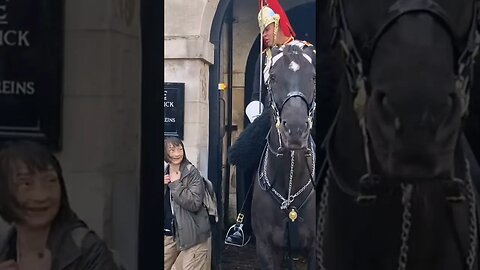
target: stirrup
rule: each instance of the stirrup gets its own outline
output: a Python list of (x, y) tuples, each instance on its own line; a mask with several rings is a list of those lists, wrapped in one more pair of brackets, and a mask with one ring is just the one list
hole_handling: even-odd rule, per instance
[(237, 220), (236, 224), (232, 225), (227, 232), (226, 237), (224, 241), (225, 244), (239, 247), (243, 247), (248, 244), (251, 238), (249, 235), (247, 239), (245, 239), (245, 234), (243, 230), (243, 221), (244, 215), (240, 213), (237, 218)]

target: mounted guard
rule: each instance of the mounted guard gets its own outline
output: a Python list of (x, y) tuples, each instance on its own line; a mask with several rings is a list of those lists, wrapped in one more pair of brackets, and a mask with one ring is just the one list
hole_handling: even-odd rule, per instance
[[(251, 123), (243, 132), (234, 145), (230, 148), (228, 157), (230, 163), (237, 166), (237, 178), (240, 178), (245, 187), (249, 187), (242, 201), (236, 223), (228, 230), (225, 242), (227, 244), (237, 246), (244, 246), (249, 242), (251, 235), (251, 209), (253, 179), (262, 155), (262, 151), (265, 147), (273, 118), (272, 117), (271, 98), (268, 94), (267, 86), (270, 78), (270, 70), (273, 64), (276, 60), (273, 50), (283, 51), (286, 46), (296, 46), (303, 51), (311, 64), (315, 65), (315, 49), (313, 45), (305, 41), (296, 40), (294, 32), (288, 18), (279, 3), (275, 0), (271, 1), (260, 1), (260, 10), (258, 14), (258, 22), (263, 41), (260, 46), (261, 53), (257, 62), (251, 101), (247, 106), (245, 112)], [(273, 93), (276, 89), (270, 89)]]

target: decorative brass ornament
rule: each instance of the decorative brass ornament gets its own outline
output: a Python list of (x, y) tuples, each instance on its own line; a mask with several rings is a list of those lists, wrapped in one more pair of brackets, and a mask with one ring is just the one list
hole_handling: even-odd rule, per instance
[(294, 222), (297, 218), (298, 216), (296, 211), (294, 211), (296, 210), (292, 208), (288, 215), (292, 222)]

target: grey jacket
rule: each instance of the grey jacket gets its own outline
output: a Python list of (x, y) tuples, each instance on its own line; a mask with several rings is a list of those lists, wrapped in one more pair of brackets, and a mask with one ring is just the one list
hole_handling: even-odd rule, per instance
[(205, 194), (205, 188), (203, 178), (198, 170), (191, 163), (187, 162), (182, 164), (180, 168), (181, 174), (181, 178), (177, 181), (168, 184), (172, 195), (172, 206), (175, 218), (175, 238), (177, 249), (184, 250), (207, 240), (211, 233), (208, 214), (203, 202)]
[[(49, 235), (47, 245), (52, 254), (52, 265), (51, 270), (123, 270), (124, 268), (118, 264), (114, 258), (113, 254), (108, 248), (104, 242), (79, 219), (73, 218), (72, 220), (53, 227)], [(12, 227), (9, 231), (0, 241), (0, 262), (12, 259), (16, 260), (16, 230)]]

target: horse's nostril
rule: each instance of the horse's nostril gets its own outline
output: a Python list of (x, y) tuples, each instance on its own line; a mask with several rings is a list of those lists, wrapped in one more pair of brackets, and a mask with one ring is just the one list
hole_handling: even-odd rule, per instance
[(394, 120), (394, 127), (396, 132), (400, 132), (401, 130), (401, 123), (399, 118), (397, 116)]
[(452, 111), (454, 108), (454, 106), (456, 98), (456, 94), (454, 93), (450, 93), (448, 97), (447, 103), (448, 109), (449, 107)]
[(392, 123), (392, 122), (396, 116), (396, 114), (394, 108), (390, 102), (388, 97), (386, 93), (382, 91), (375, 91), (374, 93), (373, 100), (377, 106), (380, 112), (381, 118), (384, 121), (388, 121), (386, 122)]
[(388, 108), (389, 108), (389, 104), (385, 93), (383, 92), (379, 92), (377, 96), (379, 102), (383, 107)]

